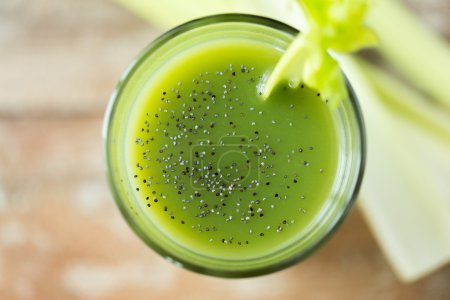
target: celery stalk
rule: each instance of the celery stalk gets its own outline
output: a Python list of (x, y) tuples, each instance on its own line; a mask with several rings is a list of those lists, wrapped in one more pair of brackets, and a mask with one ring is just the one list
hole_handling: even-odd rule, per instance
[[(445, 163), (444, 172), (450, 174), (450, 157), (446, 154), (449, 148), (431, 144), (434, 140), (428, 138), (421, 159), (419, 149), (415, 148), (416, 144), (409, 138), (416, 128), (409, 123), (404, 123), (384, 105), (375, 88), (371, 83), (362, 66), (357, 60), (340, 57), (340, 64), (350, 81), (360, 101), (365, 119), (369, 142), (365, 181), (362, 188), (359, 204), (381, 246), (400, 278), (406, 281), (412, 281), (432, 271), (450, 261), (450, 202), (446, 193), (447, 187), (442, 187), (431, 177), (437, 170), (429, 168), (430, 160), (440, 164)], [(439, 158), (446, 161), (437, 161), (435, 148), (430, 150), (430, 146), (441, 148)], [(422, 137), (429, 137), (421, 132)], [(397, 92), (392, 88), (392, 93)]]
[(418, 126), (420, 130), (425, 130), (429, 134), (447, 145), (447, 149), (450, 154), (450, 115), (447, 111), (436, 105), (416, 91), (409, 87), (393, 76), (375, 66), (362, 62), (359, 63), (363, 65), (365, 75), (381, 97), (378, 98), (389, 108), (390, 112), (399, 117), (407, 119), (411, 126)]
[(331, 52), (344, 53), (354, 52), (366, 47), (374, 46), (377, 41), (375, 35), (364, 23), (365, 15), (369, 6), (366, 0), (324, 0), (320, 1), (298, 0), (303, 9), (308, 27), (299, 34), (281, 58), (269, 76), (263, 87), (262, 94), (265, 99), (269, 96), (272, 90), (282, 81), (288, 81), (291, 88), (296, 88), (301, 83), (319, 91), (322, 99), (329, 102), (334, 108), (343, 99), (348, 97), (345, 81), (338, 64), (329, 53)]
[(448, 44), (436, 34), (427, 28), (415, 17), (397, 0), (373, 0), (372, 8), (368, 11), (367, 23), (377, 34), (380, 41), (379, 51), (391, 64), (396, 66), (409, 80), (422, 89), (443, 105), (450, 109), (450, 48)]
[(209, 15), (227, 13), (240, 13), (255, 14), (272, 18), (277, 19), (297, 28), (304, 28), (306, 23), (303, 17), (299, 17), (302, 13), (296, 2), (292, 0), (243, 0), (197, 0), (193, 1), (169, 0), (160, 1), (150, 0), (114, 0), (123, 5), (136, 14), (144, 19), (149, 21), (163, 29), (167, 29), (176, 26), (193, 19)]

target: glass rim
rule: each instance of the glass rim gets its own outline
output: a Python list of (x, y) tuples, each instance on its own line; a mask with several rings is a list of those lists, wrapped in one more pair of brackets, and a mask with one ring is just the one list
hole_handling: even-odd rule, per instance
[[(239, 278), (256, 276), (271, 273), (288, 267), (308, 257), (330, 238), (339, 227), (352, 208), (358, 194), (363, 178), (367, 151), (365, 130), (362, 113), (353, 89), (347, 79), (345, 79), (349, 94), (348, 101), (355, 118), (358, 136), (354, 138), (360, 141), (359, 153), (359, 166), (355, 183), (350, 195), (347, 196), (345, 204), (338, 208), (338, 212), (334, 220), (324, 234), (303, 250), (280, 261), (272, 264), (244, 270), (228, 270), (202, 266), (182, 257), (175, 256), (157, 243), (145, 237), (127, 211), (116, 185), (116, 181), (113, 174), (113, 167), (109, 145), (112, 122), (123, 91), (141, 64), (156, 50), (168, 41), (193, 29), (219, 23), (244, 23), (265, 26), (288, 34), (293, 37), (299, 33), (297, 29), (280, 21), (265, 17), (238, 13), (231, 14), (221, 14), (202, 17), (182, 24), (164, 33), (154, 40), (137, 55), (123, 73), (118, 82), (109, 101), (105, 114), (102, 132), (103, 146), (103, 156), (106, 169), (106, 176), (115, 201), (120, 210), (122, 215), (133, 230), (148, 246), (173, 263), (179, 264), (184, 268), (203, 274), (231, 278)], [(259, 258), (243, 259), (243, 263)], [(296, 239), (292, 244), (299, 243)]]

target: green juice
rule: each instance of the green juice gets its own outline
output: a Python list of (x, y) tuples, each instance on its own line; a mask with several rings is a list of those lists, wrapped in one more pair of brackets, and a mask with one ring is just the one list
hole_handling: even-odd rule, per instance
[(254, 40), (230, 37), (226, 39), (206, 41), (187, 50), (167, 62), (155, 72), (131, 108), (126, 129), (125, 156), (128, 180), (133, 188), (131, 192), (146, 218), (168, 239), (183, 249), (207, 257), (236, 260), (269, 256), (299, 240), (311, 230), (311, 224), (317, 224), (329, 205), (331, 189), (337, 173), (339, 151), (335, 124), (328, 105), (320, 99), (318, 92), (305, 87), (294, 90), (282, 84), (267, 101), (262, 99), (259, 92), (261, 85), (282, 54), (282, 50)]
[(260, 94), (269, 75), (298, 32), (289, 26), (270, 19), (246, 15), (217, 15), (189, 22), (169, 31), (151, 43), (132, 63), (118, 82), (107, 111), (103, 134), (108, 179), (115, 200), (123, 216), (133, 230), (146, 244), (172, 263), (200, 273), (226, 277), (245, 277), (265, 274), (290, 266), (316, 250), (336, 229), (352, 206), (361, 181), (365, 155), (365, 144), (362, 121), (356, 100), (349, 87), (349, 97), (332, 107), (321, 99), (319, 92), (304, 86), (294, 89), (281, 82), (269, 98), (264, 100)]

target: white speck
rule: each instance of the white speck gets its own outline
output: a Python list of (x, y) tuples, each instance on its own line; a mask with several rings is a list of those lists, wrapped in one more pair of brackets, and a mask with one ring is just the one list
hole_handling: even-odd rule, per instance
[(34, 292), (31, 283), (25, 280), (27, 279), (24, 278), (15, 279), (12, 287), (19, 299), (30, 299), (34, 298), (33, 296)]
[(26, 243), (27, 237), (27, 231), (24, 225), (17, 221), (11, 221), (7, 222), (3, 222), (0, 228), (0, 244), (5, 247), (15, 247), (20, 246)]
[(155, 260), (150, 264), (143, 264), (142, 261), (136, 261), (119, 264), (107, 265), (100, 265), (97, 263), (89, 263), (83, 262), (68, 267), (62, 274), (62, 283), (64, 288), (74, 295), (82, 299), (95, 298), (108, 298), (116, 291), (124, 288), (141, 287), (148, 289), (169, 290), (173, 283), (175, 267), (172, 267), (163, 261), (160, 263)]
[(34, 227), (30, 230), (28, 230), (28, 239), (32, 244), (38, 251), (46, 252), (50, 252), (52, 251), (58, 246), (53, 239), (51, 232), (44, 231), (44, 230), (38, 227)]
[(2, 188), (2, 186), (0, 186), (0, 213), (8, 212), (7, 211), (7, 199), (6, 194)]
[(288, 273), (284, 272), (285, 273), (278, 273), (267, 276), (245, 279), (241, 279), (238, 281), (221, 281), (220, 284), (225, 286), (226, 291), (230, 291), (229, 299), (261, 299), (261, 295), (264, 295), (264, 299), (282, 299), (281, 295), (287, 291), (291, 282)]
[(88, 181), (79, 185), (75, 195), (76, 205), (77, 207), (82, 213), (91, 215), (96, 213), (107, 204), (109, 203), (109, 193), (106, 184), (102, 182), (98, 181)]

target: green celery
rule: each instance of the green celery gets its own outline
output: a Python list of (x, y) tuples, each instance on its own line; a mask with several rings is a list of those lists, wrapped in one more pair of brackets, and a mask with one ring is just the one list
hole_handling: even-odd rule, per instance
[(384, 104), (389, 106), (389, 110), (397, 116), (405, 118), (414, 126), (418, 126), (429, 134), (440, 140), (449, 147), (448, 149), (450, 152), (450, 114), (434, 103), (430, 103), (430, 100), (423, 96), (412, 88), (403, 83), (398, 79), (377, 67), (369, 63), (360, 61), (364, 68), (364, 75), (368, 78), (378, 94), (380, 95), (379, 100), (383, 101)]
[(292, 0), (215, 0), (192, 0), (188, 1), (182, 0), (166, 0), (162, 1), (148, 0), (115, 0), (139, 16), (164, 30), (181, 24), (196, 18), (210, 15), (228, 13), (239, 13), (256, 14), (280, 20), (295, 27), (304, 28), (306, 23), (303, 17), (298, 18), (302, 13), (296, 2)]
[(368, 11), (367, 23), (377, 34), (380, 44), (379, 51), (389, 62), (400, 70), (402, 74), (417, 86), (421, 88), (434, 99), (438, 101), (448, 109), (450, 109), (450, 48), (447, 42), (427, 28), (414, 16), (397, 0), (373, 0), (372, 8)]
[(289, 85), (295, 89), (301, 82), (319, 91), (323, 100), (328, 101), (334, 106), (344, 99), (348, 97), (346, 85), (339, 66), (329, 53), (330, 51), (340, 53), (354, 52), (362, 48), (376, 45), (376, 38), (372, 31), (364, 25), (364, 18), (368, 5), (367, 0), (325, 0), (321, 1), (309, 0), (299, 0), (305, 14), (308, 26), (299, 35), (281, 58), (265, 84), (262, 95), (266, 98), (280, 81), (289, 81)]
[[(381, 246), (399, 276), (405, 281), (414, 281), (450, 261), (450, 202), (447, 198), (448, 187), (440, 182), (442, 176), (450, 177), (450, 156), (448, 156), (448, 145), (432, 137), (415, 125), (404, 119), (400, 118), (386, 105), (364, 69), (364, 65), (354, 58), (340, 57), (340, 64), (352, 84), (359, 99), (364, 114), (369, 146), (365, 180), (359, 201), (360, 206)], [(397, 90), (387, 88), (395, 99)]]

